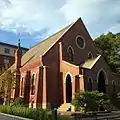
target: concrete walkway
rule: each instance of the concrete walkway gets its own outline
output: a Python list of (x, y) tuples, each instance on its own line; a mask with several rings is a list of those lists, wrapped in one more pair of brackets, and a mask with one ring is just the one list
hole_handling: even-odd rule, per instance
[(25, 118), (12, 115), (1, 113), (0, 114), (0, 120), (33, 120), (31, 119)]

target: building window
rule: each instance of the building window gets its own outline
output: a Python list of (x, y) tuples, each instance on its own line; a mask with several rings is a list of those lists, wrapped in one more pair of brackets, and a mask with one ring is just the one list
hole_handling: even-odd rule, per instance
[(116, 84), (114, 80), (112, 81), (112, 85), (113, 93), (117, 92), (116, 91)]
[(35, 74), (32, 74), (31, 85), (31, 94), (34, 95), (35, 93), (35, 85), (34, 80), (35, 82)]
[(88, 59), (92, 59), (93, 57), (92, 53), (90, 51), (88, 54)]
[(88, 78), (88, 91), (92, 91), (92, 78), (90, 78), (92, 77)]
[(21, 83), (21, 96), (25, 95), (24, 94), (24, 78), (22, 78)]
[(6, 48), (4, 50), (5, 53), (10, 54), (10, 49)]
[(78, 48), (83, 49), (85, 48), (85, 41), (81, 36), (77, 36), (76, 39), (76, 43)]
[(4, 57), (4, 64), (9, 64), (10, 63), (10, 59), (8, 57)]
[(68, 58), (69, 62), (73, 62), (74, 52), (74, 50), (73, 49), (70, 45), (67, 50), (68, 54)]

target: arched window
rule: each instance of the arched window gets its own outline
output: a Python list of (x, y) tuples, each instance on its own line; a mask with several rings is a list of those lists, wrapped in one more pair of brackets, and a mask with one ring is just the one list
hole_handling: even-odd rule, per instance
[(32, 74), (31, 85), (31, 93), (32, 95), (35, 94), (35, 85), (34, 80), (35, 82), (35, 74)]
[(114, 94), (116, 91), (116, 84), (114, 80), (112, 82), (112, 87)]
[(90, 76), (88, 79), (88, 91), (92, 91), (92, 78)]
[(92, 59), (93, 57), (92, 53), (90, 51), (88, 54), (88, 59)]
[(22, 76), (21, 85), (21, 96), (25, 95), (24, 94), (24, 78)]
[(70, 45), (67, 50), (68, 54), (68, 58), (69, 62), (73, 62), (74, 52), (72, 47)]
[(99, 93), (100, 92), (106, 93), (106, 89), (108, 84), (108, 79), (106, 71), (102, 68), (98, 71), (97, 75), (98, 89)]

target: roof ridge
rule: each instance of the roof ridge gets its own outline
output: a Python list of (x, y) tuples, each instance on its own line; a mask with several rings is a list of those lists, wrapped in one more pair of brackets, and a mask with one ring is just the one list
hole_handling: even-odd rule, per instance
[(72, 25), (74, 22), (64, 27), (51, 35), (44, 39), (38, 43), (36, 44), (32, 47), (30, 49), (44, 42), (50, 38), (61, 32), (63, 30)]
[[(66, 30), (63, 33), (60, 37), (57, 38), (57, 40), (42, 55), (44, 55), (45, 53), (47, 53), (48, 50), (56, 43), (57, 40), (59, 40), (74, 25), (75, 22), (72, 23), (69, 25), (63, 28), (63, 29), (56, 33), (57, 35), (58, 33), (65, 29), (65, 28)], [(67, 29), (66, 29), (67, 28)]]
[(95, 60), (91, 66), (91, 69), (95, 64), (101, 57), (101, 55), (98, 55), (95, 59)]
[(73, 22), (70, 24), (61, 29), (57, 32), (55, 33), (43, 40), (38, 43), (31, 48), (30, 49), (30, 50), (26, 52), (22, 58), (22, 65), (24, 65), (29, 62), (33, 61), (35, 59), (39, 59), (39, 57), (44, 55), (55, 45), (57, 41), (59, 41), (60, 38), (66, 33), (68, 32), (66, 31), (70, 31), (68, 30), (72, 28), (71, 27), (78, 21), (74, 21), (76, 22)]

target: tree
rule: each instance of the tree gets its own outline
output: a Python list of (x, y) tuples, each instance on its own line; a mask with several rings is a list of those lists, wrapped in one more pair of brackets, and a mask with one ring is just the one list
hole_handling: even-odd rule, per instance
[(9, 104), (11, 96), (11, 90), (15, 88), (16, 77), (15, 76), (16, 71), (14, 70), (9, 69), (7, 70), (4, 72), (3, 71), (0, 77), (1, 89), (0, 95), (4, 98), (4, 104), (8, 104), (7, 103)]
[(120, 33), (114, 34), (110, 32), (108, 34), (104, 35), (104, 34), (97, 38), (96, 38), (94, 42), (100, 54), (102, 54), (104, 58), (110, 67), (112, 71), (116, 73), (120, 73)]
[(77, 110), (81, 110), (81, 108), (85, 110), (84, 111), (85, 113), (89, 111), (96, 111), (100, 110), (101, 107), (105, 109), (106, 109), (106, 107), (110, 104), (110, 100), (108, 96), (109, 95), (103, 94), (105, 93), (100, 93), (97, 91), (93, 91), (91, 92), (87, 91), (85, 92), (81, 91), (77, 93), (76, 94), (75, 100), (74, 98), (72, 102), (72, 103), (75, 107)]

